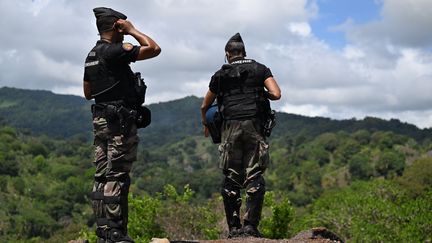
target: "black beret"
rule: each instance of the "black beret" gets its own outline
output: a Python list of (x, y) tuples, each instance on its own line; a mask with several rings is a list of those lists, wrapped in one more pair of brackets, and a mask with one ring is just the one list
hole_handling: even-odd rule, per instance
[(233, 42), (239, 42), (243, 43), (243, 41), (241, 35), (238, 33), (237, 33), (231, 37), (228, 41), (228, 43)]
[(237, 33), (231, 37), (228, 41), (225, 46), (225, 51), (229, 52), (238, 51), (242, 52), (245, 57), (246, 55), (246, 53), (244, 43), (239, 33)]
[(108, 17), (110, 16), (115, 17), (118, 19), (127, 19), (127, 16), (121, 13), (110, 8), (102, 7), (97, 7), (99, 8), (94, 8), (93, 11), (97, 19), (104, 17)]
[(111, 30), (113, 26), (114, 22), (115, 22), (119, 19), (124, 19), (124, 21), (127, 17), (127, 16), (121, 13), (110, 8), (103, 7), (93, 8), (94, 15), (95, 13), (97, 28), (100, 33)]

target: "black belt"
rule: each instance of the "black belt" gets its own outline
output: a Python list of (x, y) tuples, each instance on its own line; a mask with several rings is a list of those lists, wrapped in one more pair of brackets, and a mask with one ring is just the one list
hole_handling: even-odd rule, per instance
[(107, 116), (107, 113), (112, 113), (116, 111), (120, 108), (122, 107), (134, 110), (136, 110), (136, 108), (132, 106), (128, 105), (122, 100), (118, 100), (118, 101), (99, 102), (91, 106), (91, 110), (93, 114), (93, 116), (100, 116), (104, 117)]

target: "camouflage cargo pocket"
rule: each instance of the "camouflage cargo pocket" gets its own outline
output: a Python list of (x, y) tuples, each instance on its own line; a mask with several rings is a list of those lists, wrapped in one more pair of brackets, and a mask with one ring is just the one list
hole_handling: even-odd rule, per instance
[[(104, 140), (107, 139), (109, 133), (106, 119), (101, 117), (95, 117), (93, 120), (93, 129), (95, 140), (100, 139)], [(95, 143), (96, 145), (96, 142)]]
[(267, 167), (270, 161), (269, 154), (269, 147), (268, 143), (263, 140), (262, 140), (260, 141), (259, 142), (259, 149), (258, 153), (259, 157), (259, 163), (260, 167), (264, 168), (268, 168)]
[(118, 136), (114, 136), (112, 140), (111, 146), (109, 146), (109, 149), (111, 156), (112, 163), (119, 161), (123, 161), (132, 162), (136, 160), (137, 158), (137, 148), (138, 142), (139, 140), (137, 135), (135, 134), (134, 134), (130, 136), (124, 136), (122, 135)]
[(223, 169), (227, 169), (228, 168), (228, 164), (231, 145), (231, 143), (227, 142), (226, 142), (219, 144), (218, 148), (220, 155), (220, 161), (219, 168)]

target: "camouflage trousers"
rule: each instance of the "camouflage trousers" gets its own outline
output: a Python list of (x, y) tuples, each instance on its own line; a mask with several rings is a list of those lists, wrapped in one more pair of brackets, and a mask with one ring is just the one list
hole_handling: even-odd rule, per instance
[(93, 122), (94, 134), (95, 156), (94, 164), (96, 168), (94, 183), (92, 193), (92, 205), (96, 220), (97, 227), (96, 232), (99, 237), (104, 239), (109, 238), (110, 230), (113, 229), (120, 231), (123, 235), (127, 235), (128, 209), (128, 195), (130, 183), (130, 179), (129, 174), (134, 160), (135, 162), (137, 155), (137, 147), (139, 140), (137, 133), (137, 128), (135, 124), (128, 126), (128, 131), (121, 131), (119, 119), (115, 119), (108, 122), (106, 118), (99, 116), (93, 116)]
[(243, 218), (245, 225), (249, 225), (258, 226), (260, 220), (265, 191), (265, 183), (263, 175), (269, 163), (269, 155), (268, 151), (269, 147), (262, 133), (261, 125), (259, 120), (229, 120), (223, 122), (222, 129), (222, 142), (219, 147), (219, 151), (221, 156), (220, 165), (225, 176), (222, 186), (221, 194), (223, 195), (225, 211), (229, 228), (236, 228), (241, 227), (239, 214), (241, 205), (241, 197), (240, 193), (241, 189), (246, 189), (246, 211)]

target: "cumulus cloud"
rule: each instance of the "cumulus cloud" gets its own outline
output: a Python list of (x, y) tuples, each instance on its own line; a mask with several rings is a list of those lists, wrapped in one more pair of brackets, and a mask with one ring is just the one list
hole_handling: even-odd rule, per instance
[[(117, 1), (99, 1), (35, 0), (31, 1), (0, 1), (0, 13), (5, 21), (0, 22), (2, 30), (0, 52), (0, 85), (34, 89), (46, 89), (61, 93), (81, 95), (84, 58), (98, 38), (92, 8), (100, 6), (108, 6), (125, 13), (136, 27), (156, 40), (162, 48), (162, 53), (157, 58), (131, 64), (133, 70), (141, 72), (149, 87), (147, 102), (153, 103), (193, 95), (201, 96), (205, 94), (210, 77), (224, 62), (223, 48), (229, 37), (239, 31), (243, 37), (248, 56), (270, 67), (282, 90), (282, 100), (274, 103), (275, 109), (311, 116), (323, 116), (342, 119), (370, 115), (386, 118), (397, 118), (424, 127), (432, 127), (432, 97), (428, 93), (432, 88), (432, 58), (431, 49), (432, 33), (428, 30), (432, 19), (432, 2), (428, 0), (380, 0), (380, 18), (361, 24), (356, 24), (355, 20), (348, 20), (328, 29), (343, 31), (347, 37), (347, 44), (339, 48), (332, 47), (314, 35), (309, 23), (320, 14), (319, 3), (313, 0), (222, 0), (218, 1), (206, 0), (158, 0), (121, 2)], [(127, 36), (126, 41), (137, 43), (133, 38)]]
[(292, 33), (303, 37), (307, 37), (310, 36), (311, 32), (311, 28), (309, 24), (305, 22), (293, 22), (291, 23), (290, 23), (288, 28)]
[(381, 45), (395, 45), (416, 48), (431, 47), (432, 43), (432, 32), (427, 30), (430, 28), (432, 12), (432, 1), (428, 0), (381, 0), (382, 9), (381, 12), (381, 19), (372, 21), (369, 23), (362, 25), (348, 27), (347, 32), (351, 41), (361, 43), (364, 45), (367, 44), (379, 43)]

